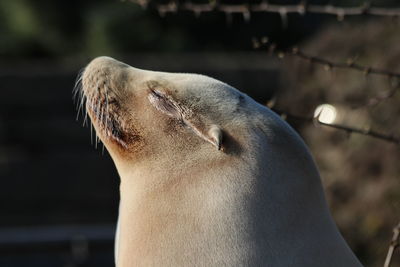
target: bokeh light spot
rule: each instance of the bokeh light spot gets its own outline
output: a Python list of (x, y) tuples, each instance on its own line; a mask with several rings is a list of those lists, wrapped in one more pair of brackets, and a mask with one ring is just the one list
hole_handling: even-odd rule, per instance
[(333, 105), (327, 104), (322, 104), (317, 107), (314, 112), (314, 116), (316, 119), (317, 117), (320, 122), (329, 124), (334, 123), (337, 117), (337, 110)]

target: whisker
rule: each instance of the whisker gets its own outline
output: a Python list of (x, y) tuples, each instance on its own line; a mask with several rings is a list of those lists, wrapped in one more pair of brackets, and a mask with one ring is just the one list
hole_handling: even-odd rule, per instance
[(88, 120), (88, 108), (93, 109), (91, 110), (95, 111), (94, 106), (95, 92), (93, 92), (87, 96), (87, 103), (85, 111), (85, 115), (84, 122), (85, 124)]
[(98, 136), (96, 132), (95, 139), (95, 149), (97, 149), (98, 140)]
[(93, 147), (93, 125), (91, 122), (90, 127), (90, 138), (91, 144)]
[(77, 107), (78, 111), (77, 119), (81, 111), (83, 115), (83, 106), (86, 99), (86, 95), (84, 93), (82, 89), (81, 91), (81, 95), (79, 105), (79, 106)]
[(81, 92), (82, 84), (82, 74), (79, 74), (79, 75), (75, 83), (73, 91), (73, 99), (77, 99), (76, 98), (79, 92)]
[(82, 113), (82, 117), (83, 115), (83, 103), (86, 102), (86, 97), (83, 93), (82, 91), (80, 98), (81, 105), (80, 103), (79, 106), (75, 107), (77, 108), (77, 113), (76, 120), (78, 121), (80, 113)]
[(83, 115), (82, 107), (84, 100), (85, 96), (83, 91), (82, 89), (82, 85), (83, 73), (85, 69), (86, 68), (81, 68), (83, 69), (80, 69), (74, 85), (73, 94), (72, 98), (74, 102), (76, 105), (77, 112), (76, 121), (77, 119), (78, 121), (81, 111)]
[[(119, 91), (117, 91), (113, 90), (113, 88), (109, 86), (108, 87), (108, 82), (105, 82), (104, 85), (104, 87), (116, 97), (118, 98), (122, 98), (123, 97)], [(109, 76), (106, 76), (106, 81), (110, 80), (112, 80), (107, 77)]]
[(100, 123), (101, 123), (101, 119), (99, 118), (100, 112), (100, 107), (101, 109), (100, 105), (100, 101), (101, 101), (99, 97), (95, 107), (95, 113), (97, 118), (99, 122)]
[(89, 119), (88, 113), (88, 109), (93, 109), (94, 102), (93, 101), (93, 94), (89, 95), (86, 98), (85, 112), (84, 117), (83, 126), (90, 124), (88, 123)]
[(109, 90), (108, 86), (105, 86), (105, 94), (106, 110), (106, 115), (105, 119), (106, 131), (106, 135), (109, 136), (108, 124), (109, 116), (109, 107), (108, 94), (108, 90)]
[(79, 73), (75, 82), (75, 84), (73, 90), (73, 100), (75, 100), (78, 93), (79, 92), (81, 91), (81, 86), (83, 70), (82, 68)]
[(88, 116), (87, 113), (88, 105), (87, 107), (88, 103), (86, 103), (85, 114), (81, 114), (84, 115), (83, 126), (84, 127), (87, 123)]
[(104, 122), (104, 114), (105, 116), (104, 112), (105, 114), (104, 109), (105, 109), (104, 105), (100, 100), (99, 98), (99, 102), (100, 108), (99, 106), (100, 113), (99, 122), (103, 129), (105, 125)]

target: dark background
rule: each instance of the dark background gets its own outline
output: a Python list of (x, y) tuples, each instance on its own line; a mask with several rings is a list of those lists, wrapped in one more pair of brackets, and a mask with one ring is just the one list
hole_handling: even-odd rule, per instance
[[(253, 14), (250, 21), (246, 22), (240, 14), (233, 15), (231, 23), (227, 23), (226, 15), (216, 12), (204, 14), (197, 18), (191, 12), (179, 12), (161, 17), (151, 5), (146, 11), (130, 1), (104, 0), (100, 1), (2, 0), (0, 4), (0, 244), (0, 266), (113, 266), (113, 241), (114, 227), (117, 216), (119, 178), (107, 152), (92, 145), (89, 127), (82, 127), (82, 119), (76, 119), (77, 113), (72, 98), (72, 90), (79, 71), (94, 57), (104, 55), (112, 56), (133, 66), (153, 70), (202, 73), (224, 81), (245, 92), (264, 104), (288, 82), (285, 67), (275, 56), (253, 49), (252, 38), (266, 36), (280, 48), (285, 48), (305, 42), (332, 23), (337, 23), (334, 16), (289, 14), (287, 26), (283, 27), (279, 14)], [(352, 246), (358, 256), (368, 262), (368, 250), (361, 246), (361, 239)], [(362, 1), (330, 1), (338, 5), (357, 5)], [(397, 1), (381, 1), (377, 4), (393, 5)], [(297, 1), (274, 1), (281, 4), (297, 3)], [(328, 1), (308, 1), (327, 5)], [(296, 129), (301, 129), (302, 123), (295, 122)], [(353, 22), (358, 23), (363, 19), (355, 18)]]

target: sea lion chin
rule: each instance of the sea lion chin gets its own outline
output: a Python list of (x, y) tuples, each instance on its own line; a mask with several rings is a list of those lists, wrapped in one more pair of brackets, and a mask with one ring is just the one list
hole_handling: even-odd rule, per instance
[(292, 128), (270, 110), (227, 84), (203, 75), (159, 72), (137, 69), (108, 57), (99, 57), (90, 62), (79, 79), (77, 90), (97, 133), (112, 157), (121, 179), (120, 192), (121, 198), (115, 248), (116, 265), (120, 267), (145, 266), (361, 266), (341, 236), (332, 219), (326, 204), (317, 168), (305, 144)]

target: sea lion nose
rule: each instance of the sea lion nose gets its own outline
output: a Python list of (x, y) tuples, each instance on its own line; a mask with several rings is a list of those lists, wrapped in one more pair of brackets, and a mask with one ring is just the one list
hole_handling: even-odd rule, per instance
[(87, 65), (82, 75), (82, 83), (84, 92), (87, 94), (93, 93), (93, 90), (99, 90), (103, 87), (107, 87), (112, 88), (115, 90), (121, 90), (123, 86), (127, 79), (127, 71), (124, 71), (129, 68), (129, 65), (123, 63), (110, 57), (105, 56), (101, 56), (94, 59)]
[(111, 57), (107, 56), (100, 56), (95, 58), (88, 64), (91, 65), (114, 65), (112, 64), (121, 65), (126, 65), (126, 64), (119, 61)]
[(104, 74), (102, 75), (113, 73), (117, 71), (122, 69), (129, 68), (129, 65), (126, 64), (107, 56), (102, 56), (94, 59), (89, 63), (85, 69), (85, 73), (91, 73), (99, 75)]

